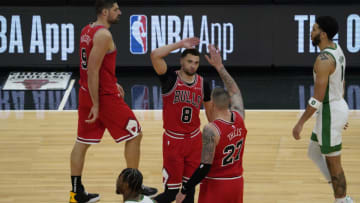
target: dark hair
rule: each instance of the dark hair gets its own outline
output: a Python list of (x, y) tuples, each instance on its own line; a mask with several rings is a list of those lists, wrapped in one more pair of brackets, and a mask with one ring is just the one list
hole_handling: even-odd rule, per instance
[(213, 89), (211, 94), (214, 105), (220, 109), (228, 109), (230, 105), (230, 96), (228, 92), (223, 88), (219, 87), (217, 87)]
[(108, 9), (112, 7), (114, 3), (117, 3), (117, 0), (96, 0), (95, 4), (96, 12), (97, 15), (101, 13), (103, 9)]
[(336, 19), (330, 16), (321, 16), (316, 18), (316, 22), (321, 30), (323, 30), (327, 35), (329, 40), (332, 40), (334, 36), (335, 36), (338, 31), (339, 28)]
[(132, 191), (140, 194), (142, 191), (142, 187), (143, 177), (141, 173), (138, 169), (132, 168), (125, 168), (120, 174), (118, 178), (122, 177), (122, 181), (128, 183), (129, 189)]
[(181, 57), (182, 58), (183, 58), (188, 54), (190, 54), (196, 56), (200, 56), (200, 54), (198, 50), (196, 49), (186, 49), (182, 52)]

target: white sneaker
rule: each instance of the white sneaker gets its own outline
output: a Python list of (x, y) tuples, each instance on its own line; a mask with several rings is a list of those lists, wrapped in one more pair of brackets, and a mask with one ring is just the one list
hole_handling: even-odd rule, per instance
[(346, 196), (345, 199), (345, 203), (355, 203), (351, 197), (350, 196)]
[(337, 199), (333, 202), (335, 203), (355, 203), (351, 197), (349, 196), (344, 197), (346, 198), (341, 198), (341, 200)]

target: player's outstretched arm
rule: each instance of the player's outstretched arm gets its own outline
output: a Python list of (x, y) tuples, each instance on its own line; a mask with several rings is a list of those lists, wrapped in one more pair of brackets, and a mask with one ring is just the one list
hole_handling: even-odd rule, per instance
[(152, 51), (150, 56), (152, 61), (153, 67), (158, 75), (162, 75), (166, 73), (167, 69), (167, 65), (164, 59), (164, 57), (165, 57), (171, 53), (171, 51), (175, 50), (179, 48), (192, 48), (195, 46), (199, 44), (199, 40), (196, 36), (191, 38), (187, 38), (175, 43), (163, 46), (156, 49)]
[(217, 71), (225, 85), (225, 86), (231, 97), (231, 110), (235, 110), (239, 112), (243, 118), (244, 119), (245, 118), (245, 114), (243, 101), (242, 97), (241, 92), (236, 83), (232, 77), (227, 71), (224, 66), (222, 62), (222, 57), (221, 59), (220, 50), (216, 49), (214, 45), (209, 45), (208, 50), (209, 48), (210, 56), (204, 55), (207, 60)]

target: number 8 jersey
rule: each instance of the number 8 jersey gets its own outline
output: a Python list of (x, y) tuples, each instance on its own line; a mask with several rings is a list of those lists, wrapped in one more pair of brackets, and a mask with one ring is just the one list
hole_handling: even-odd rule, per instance
[(232, 114), (231, 119), (232, 123), (221, 119), (217, 119), (210, 123), (217, 129), (220, 136), (219, 142), (216, 147), (215, 152), (214, 160), (211, 168), (206, 178), (214, 178), (218, 179), (225, 178), (234, 178), (242, 176), (243, 171), (242, 160), (244, 150), (245, 140), (247, 132), (244, 122), (240, 114), (236, 111), (231, 111)]
[(203, 88), (203, 78), (197, 74), (192, 84), (188, 84), (181, 80), (181, 78), (177, 75), (175, 83), (171, 90), (166, 93), (167, 94), (162, 94), (163, 104), (163, 128), (171, 131), (177, 133), (182, 133), (184, 134), (191, 133), (198, 130), (200, 126), (200, 120), (199, 116), (202, 103), (204, 95)]

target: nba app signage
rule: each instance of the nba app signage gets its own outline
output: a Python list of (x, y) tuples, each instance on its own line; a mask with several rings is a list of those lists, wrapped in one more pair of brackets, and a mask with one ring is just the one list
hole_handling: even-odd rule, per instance
[[(22, 22), (23, 19), (21, 15), (11, 15), (9, 22), (6, 17), (0, 15), (0, 54), (4, 53), (13, 54), (45, 54), (45, 61), (53, 61), (53, 54), (60, 54), (62, 61), (68, 61), (68, 55), (74, 53), (74, 25), (71, 23), (64, 23), (60, 24), (56, 23), (44, 23), (40, 15), (33, 15), (32, 18), (30, 30), (24, 29)], [(25, 35), (30, 35), (30, 41), (24, 41)], [(24, 45), (30, 46), (28, 50), (25, 50)]]
[[(195, 36), (200, 38), (200, 42), (198, 48), (200, 53), (204, 52), (208, 52), (207, 47), (210, 44), (215, 44), (222, 52), (223, 60), (227, 60), (227, 55), (234, 52), (234, 25), (230, 22), (209, 22), (207, 16), (202, 14), (200, 22), (194, 22), (192, 15), (186, 15), (182, 17), (174, 15), (153, 15), (149, 16), (143, 15), (130, 15), (130, 52), (133, 54), (145, 54), (149, 51), (148, 42), (151, 43), (151, 51), (159, 47), (169, 44), (171, 44), (186, 38)], [(176, 53), (180, 52), (180, 49), (176, 49), (171, 53)], [(148, 27), (149, 23), (151, 27), (149, 31)]]

